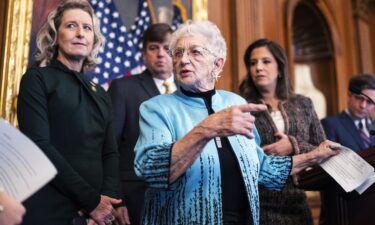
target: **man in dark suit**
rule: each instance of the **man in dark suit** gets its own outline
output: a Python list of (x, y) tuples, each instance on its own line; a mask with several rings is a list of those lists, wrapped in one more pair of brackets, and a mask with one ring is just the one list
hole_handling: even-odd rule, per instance
[[(171, 92), (176, 90), (172, 69), (172, 60), (168, 53), (169, 43), (173, 32), (169, 25), (160, 23), (153, 25), (145, 31), (143, 39), (143, 57), (145, 65), (147, 69), (143, 72), (133, 76), (121, 78), (113, 81), (108, 91), (112, 101), (114, 113), (114, 125), (119, 146), (120, 160), (120, 173), (124, 200), (129, 212), (130, 220), (132, 225), (136, 225), (140, 224), (140, 218), (143, 204), (144, 194), (146, 188), (144, 183), (135, 175), (134, 168), (134, 149), (139, 133), (139, 106), (145, 101), (157, 95)], [(170, 84), (166, 85), (167, 81)]]
[(357, 151), (368, 148), (375, 145), (375, 136), (371, 133), (375, 132), (375, 122), (370, 118), (375, 109), (375, 75), (363, 74), (352, 78), (349, 84), (347, 109), (336, 116), (326, 118), (322, 120), (322, 124), (328, 139), (339, 143), (355, 151)]
[[(371, 116), (375, 109), (375, 79), (374, 75), (362, 74), (353, 77), (350, 81), (348, 90), (347, 109), (335, 116), (324, 118), (321, 122), (323, 126), (327, 139), (337, 142), (355, 151), (358, 151), (375, 145), (375, 137), (369, 134), (375, 131), (375, 124), (373, 120), (371, 120)], [(327, 213), (326, 209), (332, 206), (326, 204), (333, 201), (328, 199), (333, 197), (321, 190), (321, 206), (320, 225), (328, 225), (327, 219)]]

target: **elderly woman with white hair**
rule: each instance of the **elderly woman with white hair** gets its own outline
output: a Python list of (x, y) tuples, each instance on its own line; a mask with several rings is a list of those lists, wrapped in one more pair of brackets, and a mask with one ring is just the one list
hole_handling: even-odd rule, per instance
[(247, 104), (243, 98), (233, 93), (215, 89), (215, 84), (224, 65), (226, 57), (226, 44), (218, 28), (210, 22), (189, 22), (183, 25), (173, 34), (170, 47), (175, 73), (180, 89), (171, 94), (154, 97), (141, 105), (140, 112), (140, 134), (136, 147), (135, 172), (148, 183), (143, 214), (143, 224), (157, 225), (174, 224), (259, 224), (259, 208), (258, 183), (275, 190), (281, 190), (290, 174), (294, 174), (308, 166), (318, 162), (338, 153), (332, 149), (337, 148), (337, 144), (329, 141), (324, 142), (317, 148), (309, 153), (293, 156), (280, 156), (274, 157), (265, 155), (260, 147), (260, 139), (254, 124), (254, 118), (249, 112), (266, 110), (266, 105)]

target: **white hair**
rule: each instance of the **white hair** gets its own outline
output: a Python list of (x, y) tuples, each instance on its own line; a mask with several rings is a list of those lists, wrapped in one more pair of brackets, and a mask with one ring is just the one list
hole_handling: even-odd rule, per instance
[(207, 44), (206, 48), (212, 52), (216, 57), (223, 58), (225, 63), (226, 57), (226, 52), (227, 48), (226, 43), (218, 27), (213, 23), (209, 21), (193, 21), (189, 20), (180, 26), (172, 35), (170, 45), (170, 49), (174, 49), (178, 40), (183, 37), (193, 34), (199, 34), (203, 36), (207, 39)]

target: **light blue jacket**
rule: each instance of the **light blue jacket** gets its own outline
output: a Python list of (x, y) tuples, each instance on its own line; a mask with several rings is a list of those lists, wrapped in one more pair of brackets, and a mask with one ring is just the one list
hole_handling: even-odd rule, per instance
[[(137, 175), (145, 180), (149, 187), (145, 195), (145, 203), (143, 213), (143, 225), (173, 225), (182, 224), (217, 225), (222, 223), (221, 175), (217, 149), (213, 140), (208, 142), (201, 154), (182, 176), (173, 183), (169, 183), (171, 148), (174, 143), (183, 137), (199, 123), (209, 115), (202, 98), (187, 97), (178, 90), (174, 94), (157, 96), (143, 103), (140, 108), (140, 135), (135, 150), (135, 170)], [(238, 160), (248, 197), (252, 218), (254, 225), (259, 225), (259, 208), (258, 183), (270, 189), (278, 190), (282, 189), (289, 175), (291, 167), (291, 157), (270, 157), (265, 155), (259, 146), (260, 140), (257, 130), (254, 129), (255, 139), (250, 139), (241, 135), (230, 136), (229, 141)], [(223, 91), (217, 91), (212, 98), (212, 107), (215, 112), (236, 105), (246, 104), (245, 100), (234, 93)]]

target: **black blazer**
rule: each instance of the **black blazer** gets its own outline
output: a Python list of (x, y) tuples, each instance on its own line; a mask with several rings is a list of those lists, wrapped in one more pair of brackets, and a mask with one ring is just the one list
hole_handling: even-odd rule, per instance
[(87, 212), (91, 212), (96, 207), (100, 200), (100, 194), (118, 198), (119, 194), (118, 157), (117, 147), (112, 122), (112, 113), (109, 99), (107, 94), (102, 88), (83, 79), (83, 74), (71, 70), (55, 59), (48, 67), (34, 67), (28, 70), (21, 80), (18, 104), (18, 118), (20, 130), (24, 133), (39, 146), (56, 167), (58, 172), (57, 176), (49, 183), (25, 202), (27, 213), (24, 219), (24, 224), (42, 225), (46, 224), (63, 225), (71, 224), (73, 217), (77, 216), (77, 211), (83, 209)]
[[(321, 121), (326, 135), (327, 139), (337, 142), (355, 151), (358, 151), (364, 149), (364, 146), (362, 141), (358, 130), (353, 120), (347, 113), (343, 111), (339, 115), (325, 118)], [(369, 127), (368, 125), (368, 130), (375, 130), (375, 126), (374, 121)], [(371, 146), (375, 146), (375, 137), (371, 135)]]
[(134, 150), (139, 134), (139, 106), (145, 101), (155, 96), (161, 94), (156, 86), (151, 74), (148, 70), (146, 70), (140, 74), (113, 80), (108, 91), (112, 102), (115, 121), (114, 124), (117, 141), (119, 145), (120, 161), (120, 175), (122, 180), (139, 180), (134, 171)]

